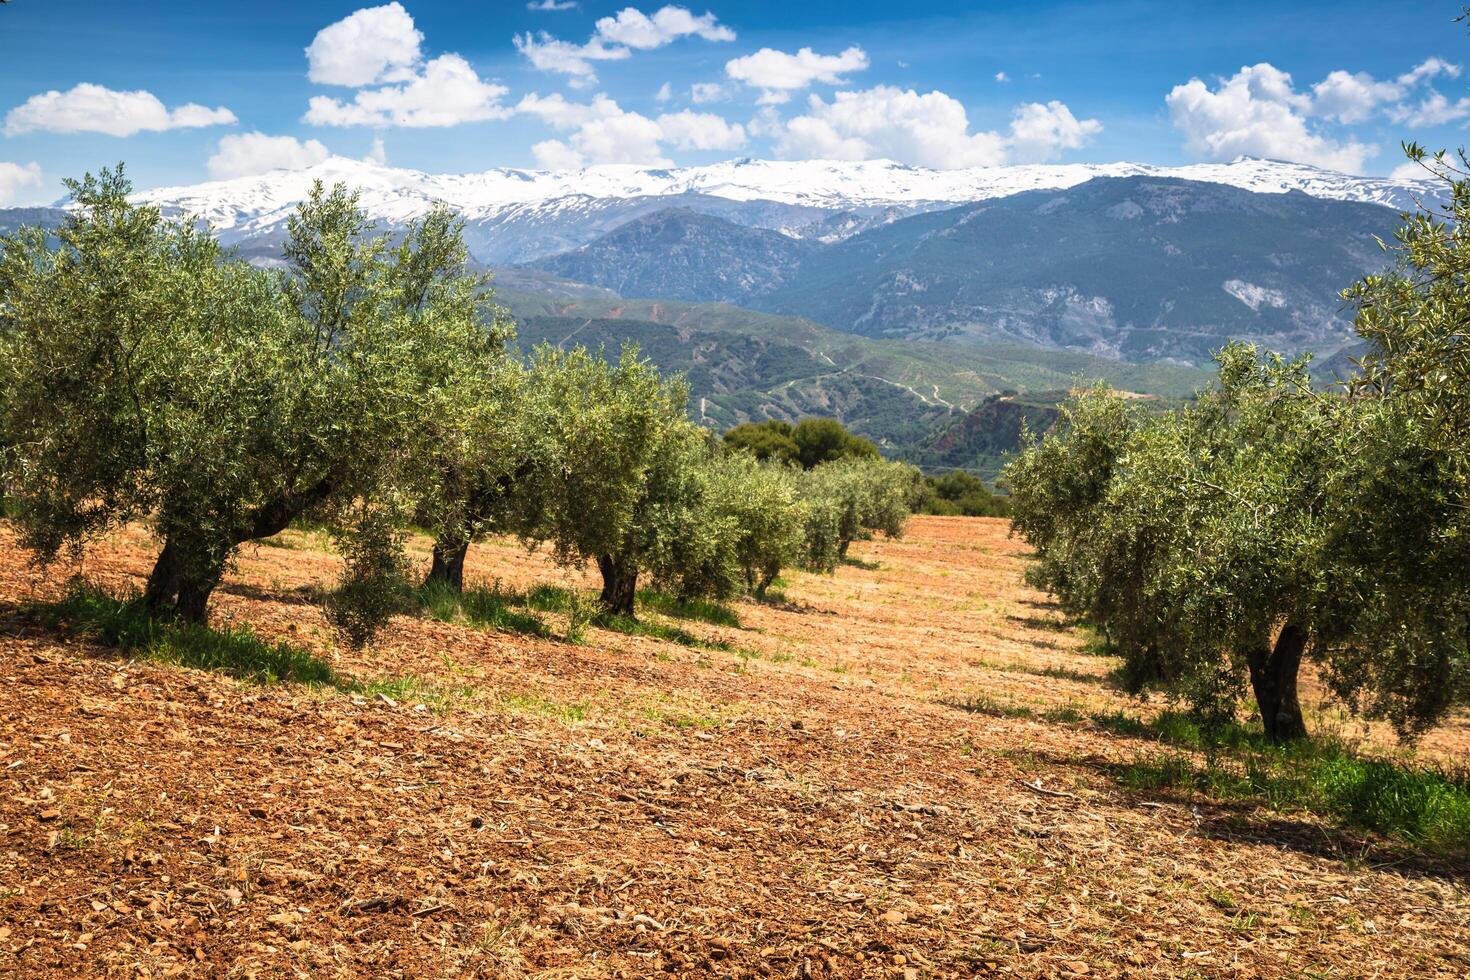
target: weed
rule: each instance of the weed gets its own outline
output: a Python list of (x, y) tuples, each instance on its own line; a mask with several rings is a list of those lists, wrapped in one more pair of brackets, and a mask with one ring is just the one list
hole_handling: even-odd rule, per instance
[(142, 659), (223, 673), (257, 683), (295, 682), (312, 685), (340, 687), (347, 683), (323, 660), (300, 648), (284, 642), (269, 642), (256, 635), (248, 626), (229, 627), (219, 630), (196, 624), (160, 621), (151, 616), (136, 593), (119, 598), (94, 585), (79, 580), (72, 583), (64, 597), (55, 603), (27, 605), (26, 614), (42, 624), (103, 642)]
[(367, 696), (383, 693), (397, 700), (418, 700), (443, 710), (457, 698), (474, 696), (473, 687), (444, 689), (417, 678), (389, 678), (364, 681), (335, 671), (325, 660), (288, 642), (263, 640), (247, 626), (213, 628), (203, 625), (156, 619), (149, 614), (136, 592), (119, 597), (93, 584), (76, 579), (60, 601), (26, 605), (25, 614), (41, 624), (105, 643), (139, 659), (215, 672), (258, 684), (295, 683)]
[(1165, 714), (1154, 724), (1161, 741), (1189, 746), (1203, 743), (1207, 751), (1202, 765), (1183, 753), (1139, 759), (1119, 769), (1120, 782), (1134, 789), (1193, 789), (1215, 799), (1249, 799), (1278, 812), (1316, 812), (1354, 826), (1441, 852), (1470, 852), (1470, 775), (1360, 756), (1338, 739), (1322, 737), (1280, 745), (1266, 744), (1259, 734), (1227, 732), (1224, 738), (1204, 737)]
[(1071, 703), (1060, 707), (1048, 709), (1042, 713), (1042, 718), (1048, 722), (1059, 723), (1076, 723), (1087, 717), (1081, 708)]
[(505, 709), (514, 713), (539, 716), (551, 718), (567, 723), (581, 722), (586, 720), (590, 703), (586, 701), (572, 702), (562, 702), (534, 693), (500, 692), (500, 701)]

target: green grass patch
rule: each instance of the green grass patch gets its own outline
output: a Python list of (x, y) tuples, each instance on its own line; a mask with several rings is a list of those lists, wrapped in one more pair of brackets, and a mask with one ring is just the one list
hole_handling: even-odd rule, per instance
[(264, 640), (246, 625), (217, 629), (202, 625), (155, 619), (148, 613), (136, 591), (119, 597), (100, 587), (80, 580), (73, 582), (64, 596), (56, 602), (27, 604), (22, 611), (35, 622), (120, 649), (136, 659), (215, 672), (256, 684), (295, 683), (370, 697), (380, 693), (399, 701), (418, 701), (442, 710), (458, 699), (475, 695), (472, 687), (443, 688), (420, 678), (384, 678), (365, 680), (335, 671), (326, 661), (304, 649), (286, 642)]
[(480, 584), (460, 592), (441, 582), (429, 582), (417, 590), (417, 598), (422, 608), (435, 620), (542, 637), (550, 637), (551, 631), (539, 617), (521, 607), (528, 606), (527, 596), (502, 588), (498, 581), (489, 585)]
[(502, 705), (505, 709), (514, 713), (552, 718), (567, 723), (583, 722), (587, 719), (590, 702), (562, 702), (534, 693), (510, 692), (501, 692), (500, 699)]
[(738, 614), (727, 605), (700, 599), (684, 600), (655, 589), (646, 588), (638, 590), (637, 599), (645, 607), (675, 618), (696, 620), (727, 627), (739, 628), (741, 624)]
[(565, 612), (572, 601), (571, 591), (563, 587), (543, 583), (535, 586), (525, 595), (525, 603), (529, 608), (540, 611), (559, 612)]
[(1068, 724), (1079, 722), (1086, 718), (1085, 712), (1076, 705), (1070, 704), (1058, 707), (1046, 709), (1040, 716), (1048, 722)]
[(1181, 751), (1139, 758), (1117, 770), (1120, 783), (1134, 790), (1192, 790), (1216, 800), (1250, 800), (1277, 812), (1308, 812), (1330, 817), (1348, 825), (1444, 853), (1470, 853), (1470, 773), (1361, 756), (1336, 738), (1322, 737), (1276, 746), (1252, 732), (1220, 739), (1203, 735), (1176, 720), (1159, 719), (1166, 724), (1152, 727), (1162, 742), (1185, 747), (1204, 744), (1204, 758)]
[(140, 659), (218, 672), (256, 683), (290, 682), (347, 689), (351, 682), (336, 673), (325, 661), (290, 643), (265, 641), (246, 625), (219, 630), (196, 624), (160, 621), (150, 616), (137, 593), (119, 598), (94, 585), (74, 581), (61, 601), (27, 605), (25, 613), (40, 624), (117, 647)]

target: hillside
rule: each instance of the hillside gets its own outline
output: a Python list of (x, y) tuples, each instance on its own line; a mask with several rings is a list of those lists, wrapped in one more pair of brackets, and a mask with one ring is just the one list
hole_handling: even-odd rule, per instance
[[(834, 416), (899, 457), (912, 459), (932, 436), (997, 391), (1065, 390), (1077, 377), (1100, 378), (1121, 389), (1182, 398), (1208, 382), (1209, 373), (1186, 367), (1128, 364), (1073, 352), (1045, 350), (1020, 344), (955, 345), (871, 339), (833, 331), (799, 318), (772, 316), (724, 305), (622, 299), (575, 288), (561, 289), (547, 279), (508, 278), (517, 286), (499, 285), (495, 295), (517, 320), (519, 344), (525, 348), (544, 342), (616, 349), (633, 340), (663, 369), (687, 372), (692, 388), (691, 414), (717, 428), (770, 417), (792, 420), (810, 414)], [(536, 293), (519, 288), (534, 284)]]
[(629, 221), (586, 246), (537, 262), (534, 267), (568, 279), (601, 285), (624, 296), (739, 303), (779, 289), (792, 277), (815, 245), (774, 231), (749, 227), (684, 208), (672, 208)]
[(1092, 181), (1063, 193), (1035, 192), (984, 204), (909, 218), (819, 251), (787, 286), (758, 300), (759, 305), (871, 336), (1018, 340), (1047, 346), (1076, 348), (1131, 360), (1181, 359), (1200, 364), (1229, 338), (1255, 340), (1282, 351), (1334, 351), (1352, 338), (1339, 291), (1387, 261), (1377, 242), (1391, 238), (1399, 216), (1375, 205), (1318, 200), (1303, 194), (1260, 195), (1216, 185), (1139, 177)]
[[(1113, 661), (1092, 656), (1044, 598), (1021, 584), (1021, 547), (1001, 521), (922, 517), (903, 540), (862, 545), (835, 577), (792, 575), (782, 605), (736, 604), (739, 627), (648, 615), (686, 630), (691, 645), (594, 629), (584, 645), (406, 617), (367, 655), (337, 650), (311, 597), (339, 568), (316, 535), (293, 531), (245, 555), (224, 582), (219, 616), (308, 650), (332, 671), (327, 684), (248, 683), (210, 671), (133, 659), (37, 625), (19, 606), (58, 593), (70, 569), (37, 579), (0, 526), (0, 819), (8, 859), (0, 863), (0, 974), (19, 977), (128, 976), (861, 977), (1287, 975), (1307, 964), (1325, 974), (1461, 976), (1470, 960), (1463, 868), (1310, 815), (1126, 781), (1176, 753), (1147, 737), (1156, 708), (1123, 698), (1105, 680)], [(473, 550), (470, 577), (516, 589), (568, 581), (541, 557), (506, 542)], [(155, 546), (141, 529), (127, 529), (85, 556), (86, 572), (116, 587), (141, 582)], [(1431, 759), (1462, 752), (1469, 734), (1461, 721), (1420, 748)]]
[(1207, 364), (1211, 353), (1231, 338), (1253, 340), (1282, 351), (1333, 354), (1352, 337), (1340, 290), (1386, 261), (1377, 241), (1391, 237), (1398, 215), (1377, 205), (1315, 198), (1302, 193), (1260, 194), (1217, 184), (1150, 177), (1098, 178), (1064, 191), (1039, 191), (908, 217), (826, 245), (811, 244), (680, 209), (642, 218), (574, 251), (536, 263), (537, 268), (641, 298), (720, 299), (772, 312), (806, 317), (834, 329), (874, 337), (975, 342), (1000, 340), (1079, 350), (1117, 359)]
[(1067, 391), (1032, 392), (1025, 396), (1002, 394), (989, 397), (958, 419), (936, 430), (911, 456), (912, 461), (928, 470), (962, 469), (971, 471), (992, 482), (998, 477), (1007, 457), (1022, 446), (1024, 433), (1042, 434), (1055, 423), (1058, 416), (1057, 405), (1067, 397)]

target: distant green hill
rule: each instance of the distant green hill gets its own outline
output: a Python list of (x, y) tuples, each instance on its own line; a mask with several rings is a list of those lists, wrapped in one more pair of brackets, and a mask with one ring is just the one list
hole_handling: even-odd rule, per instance
[(496, 298), (516, 319), (521, 347), (538, 344), (605, 346), (611, 352), (631, 340), (664, 370), (686, 372), (692, 388), (691, 415), (718, 429), (763, 418), (796, 419), (806, 415), (832, 416), (880, 445), (888, 454), (947, 468), (973, 468), (961, 449), (932, 451), (929, 443), (999, 392), (1065, 391), (1076, 378), (1103, 379), (1119, 389), (1169, 397), (1185, 397), (1210, 380), (1207, 372), (1180, 366), (1128, 364), (1068, 351), (1046, 350), (1013, 343), (966, 346), (895, 340), (877, 340), (836, 332), (799, 318), (767, 315), (727, 305), (624, 299), (549, 280), (529, 281), (511, 276), (496, 289)]

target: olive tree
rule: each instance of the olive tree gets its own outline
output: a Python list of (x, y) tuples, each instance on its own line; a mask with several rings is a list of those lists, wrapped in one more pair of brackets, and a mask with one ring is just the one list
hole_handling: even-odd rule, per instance
[(722, 547), (727, 551), (745, 590), (758, 599), (764, 598), (770, 586), (784, 569), (803, 562), (808, 504), (800, 498), (796, 473), (785, 466), (759, 462), (746, 453), (735, 452), (716, 455), (710, 463), (713, 511), (730, 529)]
[(809, 565), (815, 569), (829, 571), (846, 557), (851, 543), (881, 533), (891, 537), (901, 536), (922, 482), (919, 472), (908, 465), (861, 457), (847, 457), (820, 464), (802, 475), (802, 497), (812, 505), (807, 526)]
[(670, 543), (692, 525), (691, 515), (700, 501), (696, 466), (705, 435), (686, 418), (687, 387), (681, 378), (666, 379), (632, 347), (625, 348), (615, 364), (583, 348), (564, 350), (544, 345), (532, 352), (528, 378), (530, 412), (536, 413), (538, 434), (531, 451), (532, 466), (524, 483), (536, 517), (523, 534), (531, 543), (550, 541), (557, 561), (574, 566), (594, 559), (603, 579), (601, 602), (606, 613), (633, 616), (639, 571), (668, 567)]
[(1369, 345), (1358, 376), (1348, 383), (1356, 424), (1343, 432), (1342, 460), (1332, 489), (1340, 512), (1332, 545), (1341, 563), (1355, 570), (1340, 583), (1356, 611), (1355, 630), (1333, 649), (1327, 681), (1359, 710), (1390, 719), (1403, 734), (1413, 736), (1470, 699), (1470, 407), (1470, 298), (1464, 287), (1470, 264), (1470, 161), (1409, 144), (1407, 155), (1445, 183), (1444, 206), (1422, 209), (1405, 221), (1389, 251), (1398, 264), (1384, 273), (1367, 277), (1343, 294), (1356, 307), (1355, 329)]
[(374, 233), (349, 190), (317, 186), (289, 220), (284, 269), (268, 272), (234, 259), (190, 219), (165, 220), (157, 209), (128, 201), (130, 186), (120, 168), (68, 184), (76, 206), (55, 232), (25, 228), (0, 243), (0, 385), (6, 392), (0, 424), (6, 476), (23, 541), (45, 561), (128, 521), (149, 517), (164, 543), (144, 592), (151, 611), (203, 622), (209, 597), (241, 544), (273, 535), (310, 512), (343, 526), (365, 505), (395, 507), (410, 496), (426, 430), (446, 399), (492, 363), (498, 343), (481, 328), (476, 292), (465, 284), (456, 224), (440, 211), (415, 225), (398, 251)]

